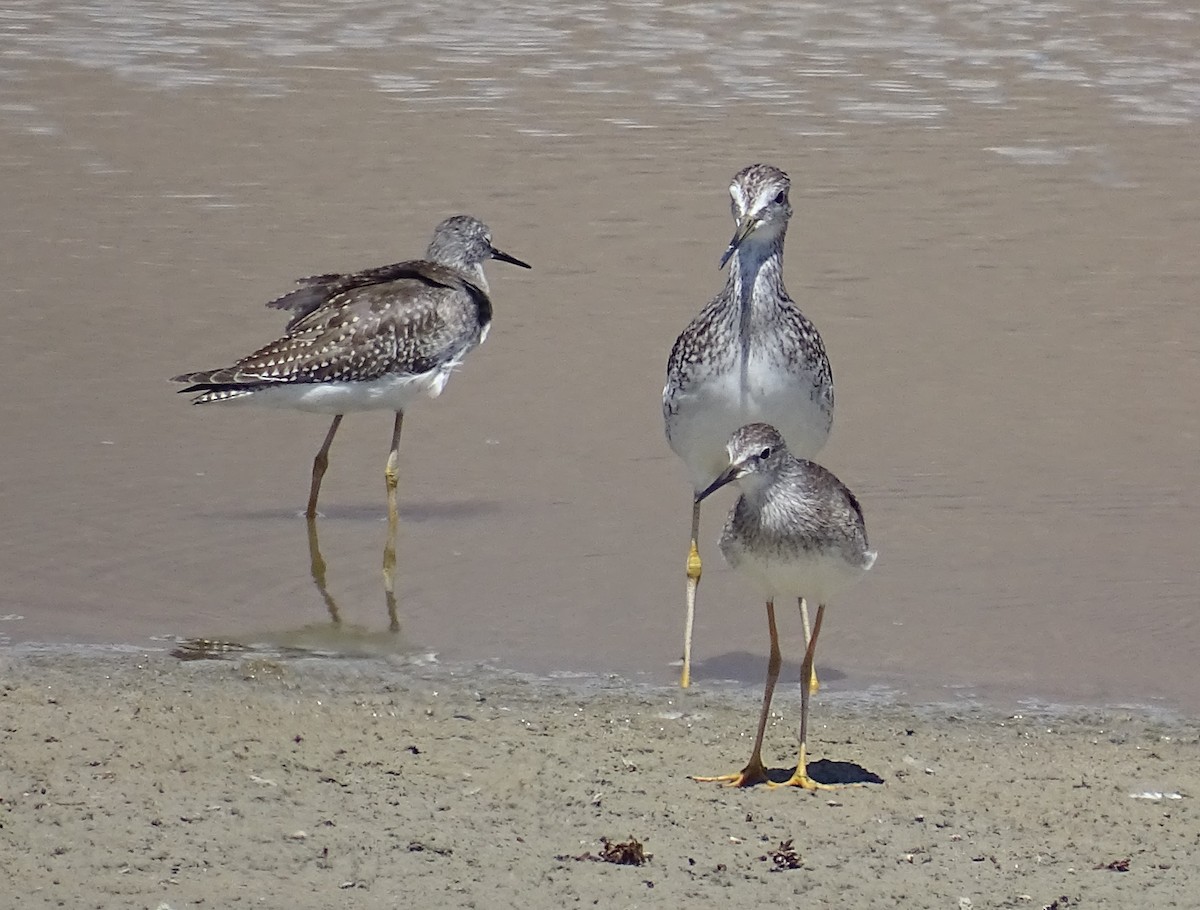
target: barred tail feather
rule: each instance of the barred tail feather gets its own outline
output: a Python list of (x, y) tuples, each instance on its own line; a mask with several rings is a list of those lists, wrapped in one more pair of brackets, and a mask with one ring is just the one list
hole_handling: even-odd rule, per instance
[(192, 400), (192, 404), (203, 404), (228, 401), (245, 398), (252, 396), (257, 389), (250, 387), (242, 387), (229, 386), (221, 387), (213, 386), (197, 385), (180, 390), (181, 393), (201, 392)]

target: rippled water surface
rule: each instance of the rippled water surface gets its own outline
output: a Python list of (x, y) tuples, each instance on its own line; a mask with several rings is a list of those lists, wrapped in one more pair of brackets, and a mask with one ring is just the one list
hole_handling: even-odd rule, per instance
[[(667, 682), (679, 652), (690, 489), (662, 437), (659, 396), (671, 340), (724, 280), (715, 265), (731, 233), (726, 185), (741, 165), (764, 159), (787, 169), (795, 182), (786, 282), (825, 337), (838, 387), (834, 433), (821, 458), (859, 492), (881, 560), (866, 581), (831, 606), (817, 661), (825, 683), (838, 689), (890, 688), (913, 697), (1155, 702), (1200, 711), (1200, 491), (1198, 238), (1200, 221), (1200, 12), (1185, 2), (878, 3), (552, 3), (19, 3), (0, 11), (0, 251), (5, 279), (0, 409), (0, 641), (147, 642), (178, 634), (478, 663), (543, 673), (614, 672)], [(187, 406), (166, 377), (230, 362), (280, 331), (283, 321), (262, 306), (298, 276), (417, 256), (437, 220), (458, 210), (485, 218), (498, 246), (534, 264), (534, 272), (491, 266), (496, 326), (437, 401), (414, 406), (404, 426), (397, 594), (401, 632), (389, 632), (380, 576), (388, 415), (350, 415), (335, 444), (318, 527), (332, 603), (313, 586), (303, 509), (311, 460), (327, 426), (319, 416)], [(714, 543), (727, 496), (706, 513), (696, 682), (761, 680), (767, 638), (761, 603), (722, 563)], [(799, 663), (797, 619), (784, 614), (785, 651)]]

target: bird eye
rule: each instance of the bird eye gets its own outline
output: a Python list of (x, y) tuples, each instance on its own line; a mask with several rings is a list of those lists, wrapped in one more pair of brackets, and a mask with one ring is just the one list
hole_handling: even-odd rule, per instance
[(761, 460), (765, 460), (769, 459), (773, 452), (773, 449), (769, 446), (762, 449), (757, 457)]
[(775, 204), (782, 205), (786, 203), (787, 199), (785, 191), (780, 191), (776, 196), (774, 200)]

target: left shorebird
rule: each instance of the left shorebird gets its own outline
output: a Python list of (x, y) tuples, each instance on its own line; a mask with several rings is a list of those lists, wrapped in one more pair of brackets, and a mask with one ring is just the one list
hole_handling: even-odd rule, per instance
[(334, 415), (332, 423), (314, 460), (306, 517), (313, 519), (331, 444), (345, 413), (369, 410), (391, 410), (396, 416), (385, 472), (389, 521), (394, 525), (397, 515), (398, 450), (405, 407), (420, 394), (437, 397), (464, 356), (486, 339), (493, 311), (482, 263), (492, 258), (528, 269), (530, 265), (492, 246), (489, 228), (473, 216), (456, 214), (436, 227), (424, 259), (402, 262), (347, 274), (325, 274), (298, 280), (300, 287), (266, 305), (293, 313), (284, 335), (226, 368), (178, 375), (172, 380), (191, 384), (181, 392), (196, 393), (193, 404), (244, 402)]

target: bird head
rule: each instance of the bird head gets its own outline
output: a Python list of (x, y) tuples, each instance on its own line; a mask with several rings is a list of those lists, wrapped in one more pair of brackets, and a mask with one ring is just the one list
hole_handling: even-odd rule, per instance
[(789, 201), (790, 181), (786, 173), (770, 165), (756, 164), (743, 169), (734, 177), (730, 187), (731, 209), (736, 225), (734, 236), (720, 260), (721, 269), (743, 245), (752, 238), (756, 241), (772, 241), (784, 233), (792, 211)]
[(727, 445), (729, 465), (709, 486), (695, 496), (695, 502), (701, 501), (712, 493), (731, 482), (738, 481), (753, 475), (770, 471), (787, 453), (786, 443), (780, 433), (772, 426), (761, 422), (744, 426), (733, 433)]

